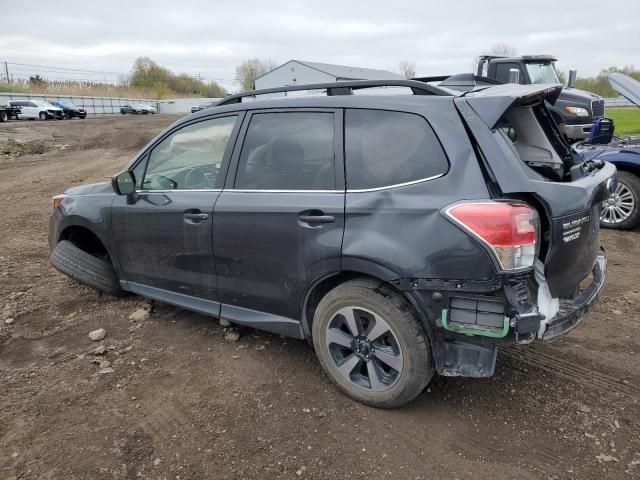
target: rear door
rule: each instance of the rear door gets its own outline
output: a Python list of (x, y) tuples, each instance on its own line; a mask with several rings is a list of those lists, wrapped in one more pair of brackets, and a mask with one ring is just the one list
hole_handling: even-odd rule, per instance
[(214, 247), (223, 317), (236, 318), (251, 310), (291, 319), (299, 319), (303, 292), (313, 280), (340, 270), (340, 257), (344, 223), (344, 171), (341, 139), (342, 115), (340, 110), (327, 109), (255, 111), (249, 115), (241, 132), (225, 188), (215, 206)]
[(134, 195), (116, 197), (112, 206), (112, 231), (122, 278), (128, 282), (130, 290), (151, 295), (167, 295), (159, 290), (217, 302), (216, 279), (212, 240), (213, 210), (220, 193), (224, 178), (223, 169), (228, 161), (240, 120), (238, 114), (229, 115), (206, 119), (179, 127), (156, 143), (133, 168), (138, 190)]
[[(554, 102), (560, 92), (560, 87), (503, 85), (456, 99), (456, 105), (477, 141), (488, 176), (504, 196), (530, 194), (541, 202), (550, 226), (547, 238), (541, 240), (547, 247), (545, 259), (547, 280), (553, 297), (568, 298), (573, 296), (580, 281), (591, 272), (600, 248), (598, 235), (601, 204), (609, 196), (615, 186), (616, 168), (608, 163), (570, 182), (561, 172), (557, 178), (539, 173), (547, 171), (551, 175), (556, 167), (565, 172), (574, 163), (570, 149), (556, 130), (557, 126), (545, 113), (544, 100)], [(519, 138), (511, 139), (499, 127), (506, 119), (520, 126)]]

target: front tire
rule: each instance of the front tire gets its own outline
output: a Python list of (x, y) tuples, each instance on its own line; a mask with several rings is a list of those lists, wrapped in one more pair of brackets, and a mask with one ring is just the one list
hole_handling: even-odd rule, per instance
[(123, 296), (127, 293), (121, 289), (118, 277), (116, 271), (110, 263), (86, 252), (67, 240), (62, 240), (57, 245), (52, 252), (50, 258), (50, 263), (59, 271), (79, 282), (98, 290), (114, 296)]
[(434, 367), (428, 340), (410, 304), (398, 293), (382, 282), (368, 279), (356, 279), (344, 283), (333, 289), (320, 301), (313, 318), (313, 344), (320, 363), (327, 374), (340, 390), (357, 401), (377, 408), (395, 408), (405, 405), (421, 393), (434, 374)]
[(3, 111), (0, 111), (0, 122), (7, 122), (9, 118), (7, 112)]
[(630, 172), (624, 171), (618, 171), (618, 185), (613, 195), (607, 200), (603, 202), (600, 224), (602, 228), (608, 228), (626, 230), (635, 229), (640, 223), (640, 178), (636, 175)]

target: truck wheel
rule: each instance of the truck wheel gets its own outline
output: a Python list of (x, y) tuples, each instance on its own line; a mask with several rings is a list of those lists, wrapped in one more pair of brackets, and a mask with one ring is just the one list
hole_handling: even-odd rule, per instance
[(313, 340), (315, 351), (324, 370), (342, 392), (361, 403), (380, 408), (393, 408), (405, 405), (421, 393), (434, 374), (434, 367), (428, 340), (409, 304), (403, 297), (382, 282), (366, 279), (356, 279), (344, 283), (330, 291), (319, 303), (313, 319)]
[(619, 171), (618, 176), (618, 185), (613, 195), (607, 200), (603, 202), (600, 220), (601, 227), (627, 230), (632, 229), (640, 224), (640, 178), (634, 174), (626, 171)]
[(50, 257), (50, 262), (56, 269), (79, 282), (106, 293), (116, 296), (123, 296), (127, 293), (121, 289), (118, 277), (112, 265), (106, 261), (90, 254), (82, 250), (69, 241), (62, 239), (54, 249)]
[(48, 116), (47, 116), (46, 112), (40, 112), (39, 115), (40, 120), (47, 120)]
[(0, 122), (4, 122), (8, 121), (8, 117), (7, 112), (3, 111), (0, 111)]

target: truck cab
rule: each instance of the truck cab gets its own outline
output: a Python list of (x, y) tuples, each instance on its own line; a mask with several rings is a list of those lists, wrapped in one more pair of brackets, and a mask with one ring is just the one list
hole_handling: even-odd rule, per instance
[[(588, 138), (592, 125), (596, 119), (604, 117), (605, 106), (603, 97), (575, 88), (575, 71), (571, 71), (568, 85), (562, 91), (555, 105), (547, 105), (556, 121), (567, 139), (576, 141)], [(529, 55), (517, 57), (510, 57), (486, 55), (480, 57), (477, 74), (481, 76), (485, 76), (506, 83), (513, 83), (512, 71), (516, 71), (518, 84), (554, 84), (561, 83), (559, 79), (554, 65), (557, 59), (548, 55)]]

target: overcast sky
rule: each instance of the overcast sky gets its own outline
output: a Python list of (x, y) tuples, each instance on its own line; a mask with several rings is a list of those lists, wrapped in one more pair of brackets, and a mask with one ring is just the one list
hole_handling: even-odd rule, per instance
[[(51, 1), (29, 0), (27, 9), (24, 2), (3, 2), (0, 41), (0, 61), (9, 61), (10, 73), (22, 76), (43, 71), (42, 77), (96, 79), (112, 79), (128, 72), (136, 56), (147, 56), (172, 70), (221, 81), (226, 88), (232, 88), (235, 66), (250, 57), (269, 58), (280, 64), (293, 58), (304, 60), (398, 71), (399, 60), (415, 61), (419, 75), (452, 74), (470, 70), (474, 57), (497, 43), (506, 43), (522, 54), (548, 53), (558, 56), (558, 69), (578, 68), (578, 75), (593, 75), (610, 66), (640, 65), (640, 0), (618, 0), (612, 3), (588, 0), (570, 2), (559, 0), (502, 1), (474, 0), (434, 1), (370, 0), (365, 2), (335, 1), (220, 1), (181, 0), (177, 1)], [(15, 63), (87, 70), (106, 73), (73, 72), (20, 65)]]

